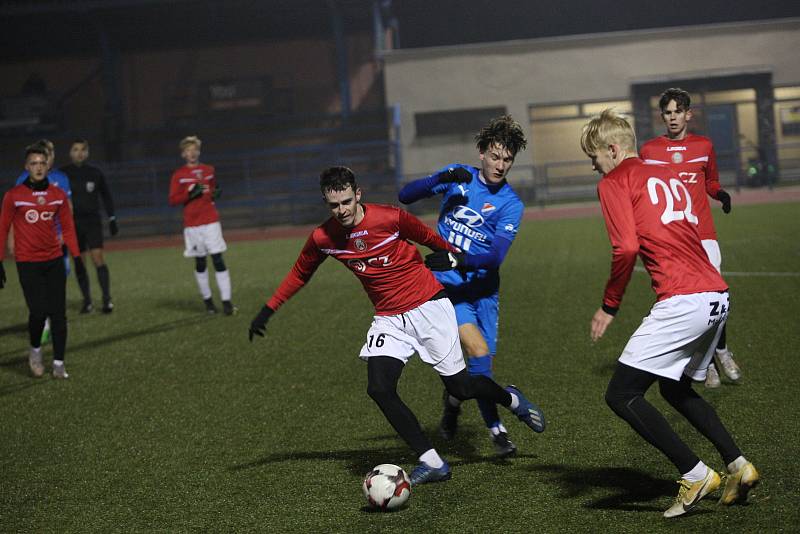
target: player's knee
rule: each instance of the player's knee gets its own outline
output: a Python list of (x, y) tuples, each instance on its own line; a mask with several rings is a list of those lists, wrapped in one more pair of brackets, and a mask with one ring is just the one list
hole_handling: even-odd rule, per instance
[(74, 258), (74, 261), (76, 276), (81, 277), (86, 276), (86, 270), (85, 265), (82, 258), (78, 256)]
[(620, 415), (624, 410), (625, 406), (631, 402), (635, 398), (634, 394), (620, 390), (614, 386), (613, 382), (609, 384), (609, 385), (605, 393), (605, 401), (609, 408), (617, 414)]
[(207, 267), (207, 262), (206, 257), (196, 257), (195, 260), (195, 268), (196, 272), (201, 273), (206, 271)]
[(385, 404), (398, 397), (396, 389), (386, 384), (370, 382), (367, 388), (367, 394), (380, 406)]
[(61, 314), (54, 314), (50, 316), (51, 330), (55, 332), (62, 332), (66, 330), (67, 324), (65, 315)]
[(675, 406), (683, 402), (688, 398), (698, 396), (691, 386), (691, 380), (688, 376), (684, 375), (680, 381), (676, 381), (667, 379), (663, 379), (659, 381), (659, 390), (661, 395), (670, 405)]
[(479, 377), (471, 377), (465, 369), (457, 374), (445, 377), (443, 375), (442, 380), (447, 390), (450, 395), (460, 400), (467, 400), (473, 398), (473, 386), (472, 381)]
[(226, 266), (221, 253), (211, 255), (212, 261), (216, 272), (221, 272), (226, 270)]

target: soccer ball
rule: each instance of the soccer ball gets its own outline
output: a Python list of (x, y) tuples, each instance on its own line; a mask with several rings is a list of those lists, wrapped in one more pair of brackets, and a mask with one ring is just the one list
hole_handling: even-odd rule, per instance
[(371, 506), (383, 510), (395, 509), (401, 506), (409, 499), (411, 490), (410, 479), (401, 467), (391, 464), (382, 464), (375, 467), (366, 474), (362, 487), (365, 496)]

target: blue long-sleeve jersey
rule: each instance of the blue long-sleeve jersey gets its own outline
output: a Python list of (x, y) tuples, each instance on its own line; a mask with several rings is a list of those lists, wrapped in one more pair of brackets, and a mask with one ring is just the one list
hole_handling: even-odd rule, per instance
[[(484, 183), (479, 177), (479, 168), (460, 164), (451, 164), (427, 177), (409, 183), (399, 192), (399, 199), (404, 205), (438, 194), (443, 195), (437, 229), (442, 237), (466, 253), (466, 265), (473, 270), (463, 273), (453, 270), (434, 273), (439, 281), (451, 292), (468, 292), (472, 294), (491, 294), (499, 289), (499, 267), (516, 235), (523, 215), (524, 205), (508, 183), (504, 182), (495, 186)], [(472, 173), (472, 180), (467, 183), (439, 183), (439, 177), (455, 167), (461, 167)]]

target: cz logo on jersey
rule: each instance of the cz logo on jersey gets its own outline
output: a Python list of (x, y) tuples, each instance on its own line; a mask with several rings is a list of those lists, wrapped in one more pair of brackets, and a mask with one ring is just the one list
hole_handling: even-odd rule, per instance
[(25, 219), (27, 223), (33, 224), (37, 223), (40, 219), (44, 221), (48, 221), (53, 219), (55, 212), (45, 211), (41, 212), (41, 213), (33, 209), (31, 209), (25, 212)]
[(366, 262), (360, 259), (347, 260), (348, 267), (359, 272), (365, 272), (368, 265), (371, 267), (386, 267), (392, 264), (389, 256), (379, 256), (366, 259)]

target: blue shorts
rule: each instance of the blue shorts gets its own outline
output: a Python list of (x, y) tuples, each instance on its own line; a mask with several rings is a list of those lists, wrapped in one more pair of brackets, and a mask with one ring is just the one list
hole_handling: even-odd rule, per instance
[(454, 296), (449, 297), (455, 309), (457, 322), (459, 326), (469, 323), (475, 324), (489, 347), (489, 352), (492, 356), (496, 353), (499, 313), (498, 293), (489, 296), (472, 299), (468, 297)]

